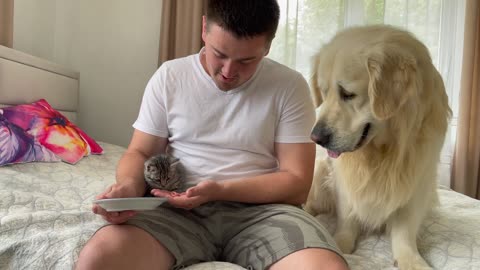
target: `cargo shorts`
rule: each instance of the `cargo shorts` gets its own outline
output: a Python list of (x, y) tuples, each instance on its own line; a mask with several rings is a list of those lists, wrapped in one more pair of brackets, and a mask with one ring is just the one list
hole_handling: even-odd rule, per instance
[(294, 252), (307, 248), (319, 248), (331, 250), (341, 256), (341, 253), (328, 231), (313, 217), (300, 208), (291, 205), (281, 204), (250, 204), (234, 202), (216, 201), (218, 202), (210, 202), (190, 210), (181, 209), (165, 204), (154, 210), (139, 212), (125, 224), (136, 226), (148, 232), (170, 251), (176, 259), (173, 269), (179, 269), (193, 264), (210, 261), (223, 261), (233, 263), (248, 269), (263, 270), (284, 257)]

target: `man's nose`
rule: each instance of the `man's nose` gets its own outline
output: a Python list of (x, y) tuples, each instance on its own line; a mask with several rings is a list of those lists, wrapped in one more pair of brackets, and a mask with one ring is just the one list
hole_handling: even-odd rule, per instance
[(236, 70), (237, 68), (235, 63), (231, 60), (226, 60), (223, 65), (222, 70), (222, 75), (228, 78), (235, 76)]

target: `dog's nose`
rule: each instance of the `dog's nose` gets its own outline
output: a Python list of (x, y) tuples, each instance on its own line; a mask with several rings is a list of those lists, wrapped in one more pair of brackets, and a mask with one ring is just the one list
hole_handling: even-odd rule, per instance
[(323, 125), (316, 125), (313, 130), (310, 137), (312, 141), (324, 147), (328, 146), (329, 142), (330, 143), (332, 135), (331, 131), (328, 129), (323, 127)]

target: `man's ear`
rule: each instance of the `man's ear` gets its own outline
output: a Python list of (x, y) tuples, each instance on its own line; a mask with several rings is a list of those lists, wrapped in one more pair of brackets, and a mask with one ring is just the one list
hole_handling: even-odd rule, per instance
[(318, 78), (319, 54), (316, 54), (312, 59), (312, 76), (310, 81), (311, 91), (311, 96), (315, 107), (319, 107), (323, 101), (321, 94), (321, 90), (318, 84)]
[(205, 43), (207, 31), (208, 30), (207, 27), (208, 27), (207, 25), (207, 21), (206, 16), (202, 16), (202, 39), (204, 43)]
[(267, 41), (266, 45), (265, 50), (264, 56), (267, 56), (271, 48), (272, 41)]
[(264, 56), (267, 56), (268, 55), (270, 50), (270, 46), (269, 45), (267, 49), (266, 47), (266, 50), (264, 54)]
[(400, 108), (405, 104), (410, 97), (417, 94), (417, 78), (416, 76), (417, 64), (416, 60), (411, 53), (396, 45), (386, 44), (382, 44), (371, 48), (367, 54), (366, 64), (369, 76), (369, 80), (368, 93), (371, 107), (375, 117), (381, 120), (385, 120), (395, 115)]

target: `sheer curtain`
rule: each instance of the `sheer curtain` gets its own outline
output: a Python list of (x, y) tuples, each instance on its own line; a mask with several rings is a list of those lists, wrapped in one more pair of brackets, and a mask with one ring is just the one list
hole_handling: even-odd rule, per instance
[(440, 184), (450, 186), (450, 179), (451, 163), (454, 149), (458, 111), (463, 41), (463, 31), (465, 12), (465, 0), (454, 1), (448, 0), (419, 0), (415, 1), (403, 0), (341, 0), (337, 1), (321, 0), (278, 0), (281, 10), (281, 16), (277, 35), (273, 42), (269, 57), (299, 71), (309, 80), (311, 76), (311, 56), (339, 30), (349, 26), (375, 24), (388, 24), (398, 26), (410, 31), (428, 47), (434, 63), (442, 75), (447, 91), (451, 108), (454, 112), (442, 153), (438, 172)]

